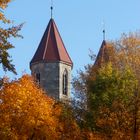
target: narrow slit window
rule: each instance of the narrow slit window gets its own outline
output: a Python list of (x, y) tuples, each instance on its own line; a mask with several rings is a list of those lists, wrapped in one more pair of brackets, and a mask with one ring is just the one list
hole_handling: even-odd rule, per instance
[(66, 95), (67, 95), (68, 89), (68, 73), (66, 69), (63, 74), (63, 94)]
[(36, 76), (36, 82), (39, 86), (40, 84), (40, 73), (37, 73)]

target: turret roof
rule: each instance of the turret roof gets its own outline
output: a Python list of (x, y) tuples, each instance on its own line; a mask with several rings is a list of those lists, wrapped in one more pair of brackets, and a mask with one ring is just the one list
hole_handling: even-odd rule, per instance
[(61, 61), (70, 65), (73, 65), (72, 61), (66, 49), (64, 44), (57, 27), (54, 20), (51, 18), (45, 32), (43, 36), (36, 52), (30, 63), (31, 64), (38, 62), (42, 62), (41, 61), (48, 63), (58, 62)]
[(99, 67), (103, 64), (107, 62), (111, 61), (112, 57), (112, 56), (114, 53), (114, 48), (104, 40), (103, 41), (100, 48), (99, 52), (97, 56), (94, 64), (95, 66), (99, 66)]

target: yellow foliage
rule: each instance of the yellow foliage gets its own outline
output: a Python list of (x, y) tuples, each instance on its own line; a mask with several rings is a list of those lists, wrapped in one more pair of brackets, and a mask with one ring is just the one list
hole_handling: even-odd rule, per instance
[(64, 107), (61, 103), (57, 103), (57, 102), (50, 98), (40, 89), (36, 85), (30, 76), (26, 75), (23, 76), (23, 77), (18, 80), (13, 81), (4, 83), (3, 87), (0, 91), (0, 97), (1, 101), (0, 106), (0, 139), (15, 139), (19, 140), (34, 139), (58, 140), (64, 139), (62, 140), (69, 140), (73, 137), (73, 140), (79, 140), (80, 136), (80, 130), (77, 125), (76, 123), (66, 110), (67, 115), (64, 115)]

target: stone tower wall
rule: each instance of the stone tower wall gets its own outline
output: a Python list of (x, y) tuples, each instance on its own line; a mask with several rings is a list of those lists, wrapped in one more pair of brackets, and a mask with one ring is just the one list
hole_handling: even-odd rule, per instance
[[(31, 65), (32, 76), (33, 75), (39, 73), (40, 73), (40, 86), (48, 93), (46, 94), (52, 97), (57, 100), (66, 100), (70, 98), (70, 94), (71, 90), (70, 92), (71, 78), (71, 66), (67, 65), (67, 64), (59, 62), (57, 63), (43, 63), (39, 62), (41, 63), (36, 63)], [(63, 73), (65, 70), (66, 69), (68, 73), (68, 91), (67, 95), (64, 95), (63, 92)]]
[(31, 66), (32, 75), (37, 74), (35, 73), (40, 73), (40, 86), (48, 93), (46, 94), (56, 99), (59, 99), (59, 93), (58, 95), (59, 91), (59, 63), (43, 63), (39, 62), (41, 63), (37, 63)]

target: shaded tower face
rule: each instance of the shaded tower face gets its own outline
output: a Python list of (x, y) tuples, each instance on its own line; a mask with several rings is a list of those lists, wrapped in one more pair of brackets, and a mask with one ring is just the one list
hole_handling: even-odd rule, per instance
[(49, 23), (45, 32), (40, 43), (36, 52), (30, 63), (31, 72), (34, 77), (35, 77), (36, 81), (47, 93), (47, 94), (57, 100), (66, 100), (70, 98), (70, 90), (71, 74), (72, 66), (73, 64), (69, 55), (65, 47), (63, 42), (56, 25), (53, 19), (50, 19)]

